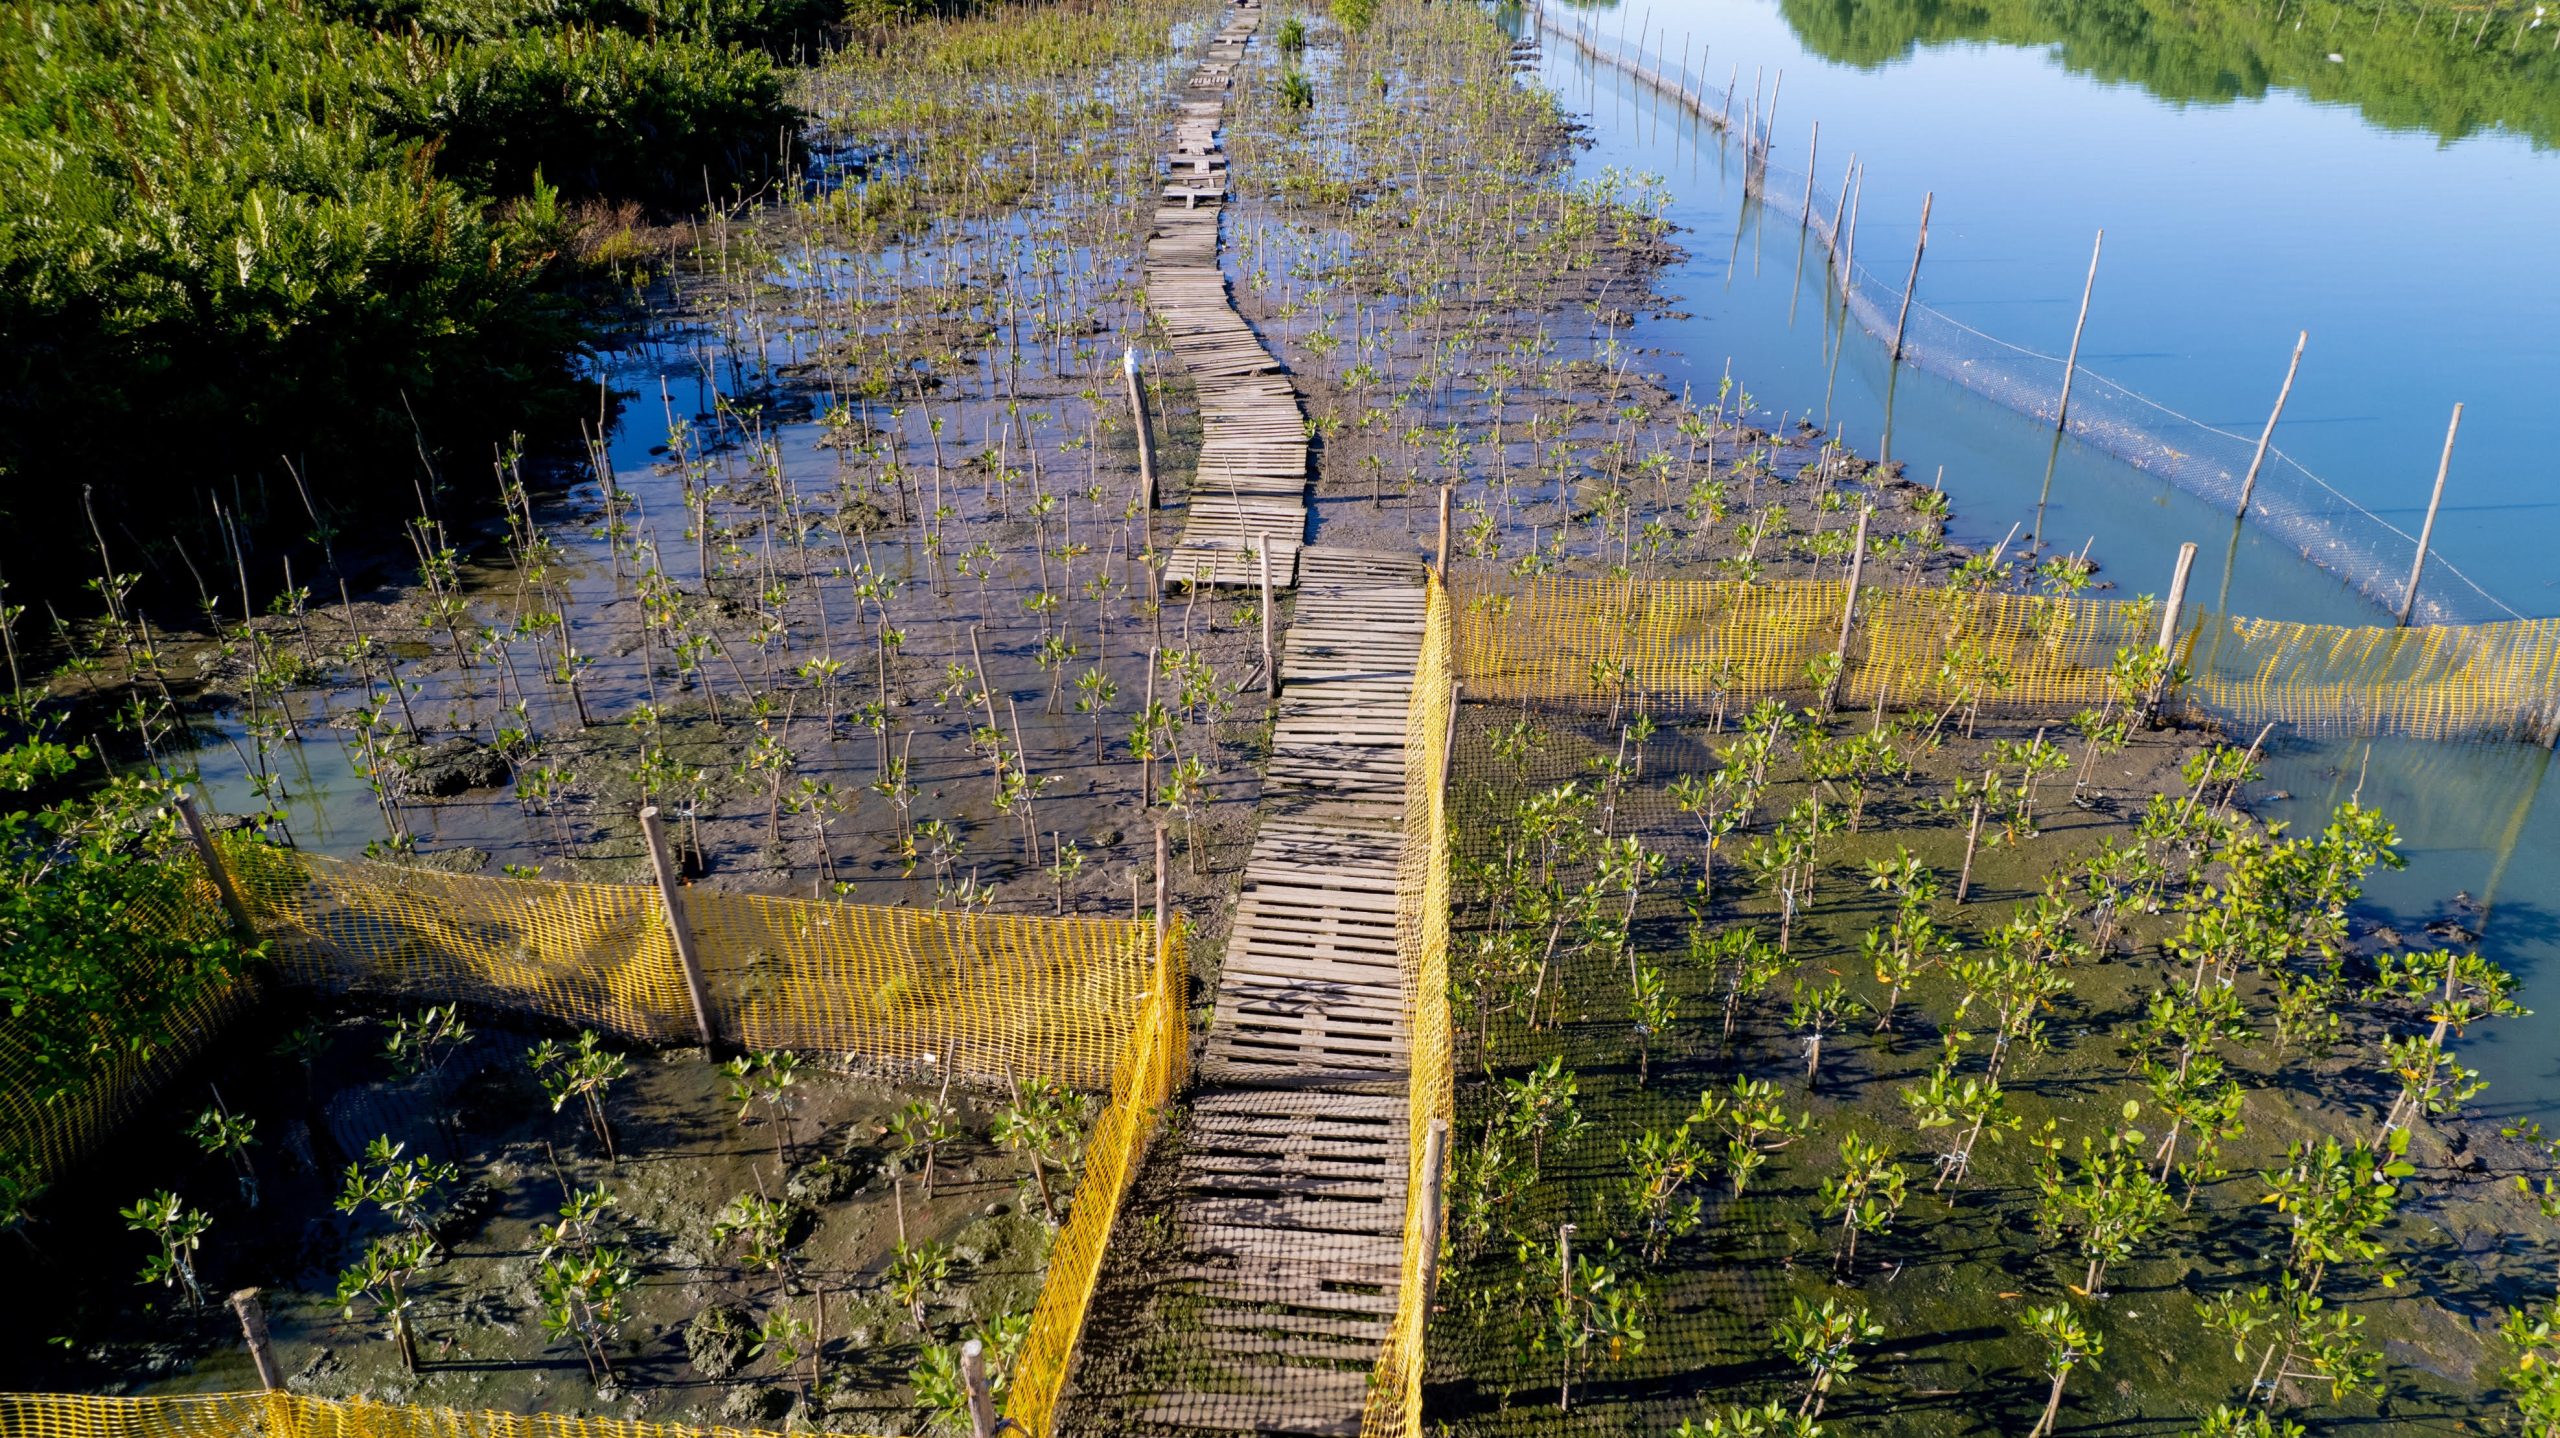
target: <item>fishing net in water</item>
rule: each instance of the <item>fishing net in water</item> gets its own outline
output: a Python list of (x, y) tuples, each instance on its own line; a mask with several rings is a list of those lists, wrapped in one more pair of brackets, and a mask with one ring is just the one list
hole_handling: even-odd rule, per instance
[[(2417, 551), (2417, 537), (2352, 500), (2271, 443), (2259, 459), (2257, 435), (2227, 431), (2170, 409), (2058, 355), (1999, 340), (1913, 298), (1904, 318), (1905, 269), (1883, 276), (1866, 267), (1856, 249), (1856, 196), (1776, 162), (1754, 118), (1732, 107), (1751, 103), (1674, 60), (1579, 21), (1546, 32), (1590, 59), (1656, 91), (1728, 138), (1742, 150), (1746, 195), (1773, 213), (1800, 221), (1831, 260), (1831, 292), (1865, 333), (1890, 346), (1900, 326), (1903, 361), (2049, 424), (2063, 411), (2066, 369), (2070, 371), (2067, 428), (2072, 437), (2236, 514), (2245, 485), (2249, 486), (2249, 520), (2392, 613), (2400, 609)], [(2523, 617), (2436, 553), (2431, 554), (2411, 618), (2431, 625)]]

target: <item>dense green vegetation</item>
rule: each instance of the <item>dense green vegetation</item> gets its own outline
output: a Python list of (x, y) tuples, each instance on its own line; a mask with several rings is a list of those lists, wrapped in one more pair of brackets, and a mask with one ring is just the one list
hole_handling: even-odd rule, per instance
[(670, 214), (760, 183), (797, 131), (773, 52), (819, 39), (820, 0), (395, 0), (287, 7), (242, 0), (102, 0), (14, 7), (0, 23), (0, 506), (10, 536), (0, 563), (22, 598), (97, 572), (78, 496), (94, 485), (118, 570), (141, 570), (189, 594), (173, 536), (211, 569), (214, 502), (302, 530), (313, 524), (284, 464), (300, 467), (319, 516), (394, 495), (413, 510), (419, 452), (471, 462), (571, 399), (571, 360), (594, 333), (596, 306), (579, 294), (599, 247), (650, 213)]
[(2426, 8), (2328, 3), (2253, 4), (2224, 0), (1782, 0), (1781, 10), (1807, 47), (1831, 60), (1871, 67), (1900, 58), (1920, 45), (1987, 40), (2016, 45), (2055, 46), (2063, 65), (2104, 81), (2134, 83), (2170, 101), (2224, 103), (2289, 89), (2321, 102), (2355, 105), (2372, 123), (2426, 132), (2448, 141), (2499, 126), (2546, 146), (2560, 142), (2560, 33), (2547, 18), (2535, 28), (2536, 6)]

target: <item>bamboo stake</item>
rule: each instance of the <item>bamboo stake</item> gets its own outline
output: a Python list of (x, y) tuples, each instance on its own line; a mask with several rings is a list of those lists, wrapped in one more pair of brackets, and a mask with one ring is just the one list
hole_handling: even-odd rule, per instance
[(2092, 256), (2066, 365), (2066, 372), (2057, 411), (2056, 428), (2058, 432), (2066, 427), (2069, 402), (2076, 370), (2077, 359), (2093, 292), (2103, 241), (2103, 228), (2093, 242)]
[(1142, 482), (1148, 509), (1154, 509), (1159, 501), (1153, 443), (1139, 378), (1138, 367), (1133, 348), (1124, 349), (1124, 371), (1130, 404), (1132, 409)]
[(273, 1392), (285, 1388), (284, 1378), (274, 1351), (257, 1288), (251, 1287), (233, 1291), (228, 1301), (238, 1318), (263, 1389)]
[(2458, 401), (2453, 408), (2436, 477), (2419, 539), (2411, 572), (2397, 618), (2399, 627), (2407, 627), (2411, 618), (2447, 478), (2451, 458), (2464, 406)]
[(2301, 331), (2298, 336), (2285, 377), (2274, 406), (2258, 440), (2251, 464), (2246, 474), (2235, 517), (2246, 518), (2255, 484), (2271, 442), (2271, 437), (2285, 406), (2295, 379), (2307, 339), (2307, 331)]
[(1421, 1180), (1423, 1185), (1418, 1248), (1422, 1266), (1420, 1298), (1424, 1311), (1428, 1311), (1437, 1282), (1444, 1204), (1442, 1192), (1449, 1124), (1446, 1117), (1433, 1117), (1426, 1131)]
[(1873, 507), (1869, 505), (1860, 508), (1853, 543), (1853, 552), (1839, 633), (1835, 650), (1835, 666), (1825, 690), (1823, 709), (1827, 712), (1834, 706), (1845, 674), (1846, 652), (1851, 634), (1862, 571), (1868, 529)]
[(972, 1438), (993, 1438), (997, 1430), (997, 1418), (985, 1368), (983, 1342), (972, 1337), (962, 1345), (960, 1356)]
[(1261, 611), (1261, 636), (1265, 662), (1266, 698), (1276, 698), (1279, 693), (1280, 683), (1274, 637), (1273, 590), (1269, 550), (1266, 544), (1258, 550)]
[(192, 801), (183, 795), (174, 796), (174, 805), (232, 924), (243, 939), (254, 943), (258, 936), (256, 928), (232, 881), (231, 877)]
[(1913, 257), (1899, 313), (1890, 358), (1898, 364), (1903, 355), (1907, 322), (1928, 237), (1929, 220), (1934, 198), (1934, 191), (1925, 194), (1921, 220)]
[(705, 983), (693, 935), (686, 920), (678, 873), (656, 806), (652, 805), (640, 809), (639, 818), (667, 919), (677, 960), (685, 978), (688, 996), (699, 1035), (706, 1050), (716, 1047), (716, 1037), (710, 1018)]
[(1435, 567), (1445, 583), (1448, 572), (1450, 544), (1452, 485), (1445, 482), (1439, 489), (1438, 500), (1438, 532)]

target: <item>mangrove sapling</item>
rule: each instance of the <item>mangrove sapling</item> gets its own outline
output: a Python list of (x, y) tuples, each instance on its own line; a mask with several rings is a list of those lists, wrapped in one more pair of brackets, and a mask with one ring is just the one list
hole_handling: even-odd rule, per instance
[(1709, 939), (1704, 923), (1693, 923), (1688, 931), (1690, 960), (1708, 970), (1713, 986), (1723, 994), (1723, 1033), (1729, 1040), (1733, 1034), (1744, 1002), (1762, 994), (1792, 965), (1785, 954), (1762, 938), (1756, 928), (1739, 925)]
[(1841, 1220), (1834, 1256), (1834, 1273), (1845, 1278), (1854, 1274), (1857, 1244), (1862, 1235), (1880, 1235), (1889, 1230), (1907, 1197), (1908, 1171), (1880, 1144), (1851, 1133), (1843, 1133), (1839, 1147), (1842, 1173), (1823, 1181), (1820, 1191), (1824, 1216)]
[(2146, 1142), (2141, 1131), (2130, 1126), (2141, 1110), (2138, 1102), (2128, 1100), (2123, 1107), (2123, 1123), (2112, 1130), (2102, 1146), (2083, 1136), (2076, 1171), (2065, 1177), (2057, 1143), (2037, 1174), (2041, 1194), (2039, 1220), (2048, 1230), (2073, 1234), (2087, 1266), (2077, 1291), (2095, 1300), (2106, 1296), (2101, 1286), (2108, 1266), (2129, 1259), (2166, 1219), (2170, 1202), (2166, 1186), (2153, 1176), (2139, 1148)]
[(440, 1248), (426, 1215), (440, 1193), (459, 1179), (459, 1164), (405, 1156), (405, 1143), (394, 1143), (385, 1134), (369, 1142), (364, 1158), (347, 1166), (335, 1206), (341, 1213), (353, 1213), (369, 1202), (406, 1233), (424, 1239), (431, 1254)]
[(1992, 1022), (1992, 1046), (1987, 1059), (1987, 1073), (1999, 1079), (2016, 1048), (2040, 1052), (2044, 1043), (2044, 1014), (2072, 985), (2067, 976), (2016, 949), (2017, 930), (2005, 927), (1995, 935), (1996, 947), (1974, 955), (1958, 955), (1948, 966), (1964, 989), (1955, 1014), (1960, 1023), (1977, 1008), (1988, 1009)]
[[(2343, 1145), (2334, 1137), (2294, 1142), (2288, 1149), (2285, 1167), (2260, 1175), (2268, 1190), (2261, 1200), (2286, 1217), (2289, 1228), (2288, 1271), (2298, 1279), (2303, 1293), (2318, 1294), (2332, 1264), (2375, 1262), (2388, 1252), (2376, 1233), (2394, 1215), (2401, 1182), (2416, 1171), (2404, 1156), (2408, 1133), (2398, 1130), (2383, 1152), (2361, 1144)], [(2399, 1275), (2388, 1268), (2377, 1275), (2384, 1288), (2395, 1287)]]
[(1662, 972), (1655, 965), (1643, 964), (1634, 972), (1630, 1006), (1633, 1029), (1639, 1050), (1639, 1088), (1644, 1087), (1649, 1077), (1650, 1044), (1653, 1037), (1668, 1032), (1678, 1016), (1678, 997), (1670, 992)]
[(1862, 1366), (1855, 1350), (1859, 1344), (1883, 1336), (1883, 1326), (1872, 1321), (1867, 1306), (1826, 1297), (1818, 1308), (1798, 1296), (1791, 1299), (1791, 1316), (1776, 1323), (1771, 1342), (1783, 1357), (1804, 1370), (1808, 1384), (1796, 1411), (1801, 1416), (1819, 1419), (1835, 1384)]
[(1781, 1403), (1774, 1401), (1758, 1407), (1734, 1406), (1710, 1412), (1697, 1419), (1684, 1419), (1672, 1438), (1821, 1438), (1826, 1430), (1818, 1421), (1805, 1414), (1788, 1412)]
[(2245, 1362), (2259, 1334), (2268, 1335), (2250, 1383), (2247, 1402), (2274, 1405), (2284, 1384), (2310, 1381), (2329, 1384), (2332, 1400), (2379, 1389), (2381, 1354), (2361, 1344), (2362, 1314), (2331, 1310), (2325, 1298), (2305, 1290), (2289, 1270), (2274, 1285), (2221, 1294), (2198, 1305), (2204, 1327), (2232, 1338), (2234, 1359)]
[(1647, 1285), (1620, 1272), (1613, 1243), (1602, 1260), (1575, 1249), (1571, 1240), (1576, 1227), (1563, 1224), (1553, 1246), (1528, 1236), (1520, 1237), (1516, 1256), (1528, 1283), (1543, 1289), (1549, 1276), (1554, 1280), (1545, 1300), (1526, 1315), (1527, 1349), (1532, 1353), (1555, 1352), (1560, 1360), (1558, 1410), (1569, 1411), (1574, 1378), (1596, 1355), (1613, 1363), (1644, 1352), (1650, 1293)]
[(257, 1208), (259, 1200), (258, 1178), (248, 1152), (254, 1141), (255, 1119), (249, 1116), (232, 1114), (216, 1092), (215, 1106), (202, 1112), (190, 1126), (189, 1133), (205, 1153), (225, 1158), (234, 1170), (243, 1200), (249, 1208)]
[(172, 1191), (163, 1190), (119, 1211), (129, 1230), (151, 1234), (160, 1249), (145, 1261), (137, 1281), (146, 1285), (155, 1283), (183, 1291), (190, 1308), (203, 1307), (203, 1294), (197, 1273), (196, 1255), (213, 1219), (201, 1209), (190, 1208)]
[(738, 1056), (723, 1063), (721, 1070), (727, 1082), (729, 1100), (739, 1106), (736, 1121), (743, 1127), (750, 1113), (760, 1104), (768, 1110), (767, 1122), (773, 1126), (778, 1167), (787, 1167), (786, 1147), (788, 1118), (799, 1062), (797, 1055), (785, 1049)]
[(408, 1372), (417, 1374), (419, 1366), (411, 1316), (415, 1303), (412, 1286), (433, 1255), (433, 1240), (423, 1233), (405, 1232), (381, 1237), (368, 1244), (359, 1260), (340, 1274), (336, 1298), (343, 1315), (352, 1318), (358, 1301), (369, 1302), (377, 1316), (388, 1324), (387, 1333)]
[(619, 1163), (612, 1128), (604, 1107), (604, 1096), (612, 1084), (628, 1074), (628, 1060), (620, 1053), (603, 1048), (594, 1030), (582, 1030), (573, 1046), (564, 1048), (554, 1040), (545, 1039), (528, 1051), (527, 1060), (556, 1115), (573, 1096), (581, 1101), (590, 1128), (611, 1162)]
[(2547, 1300), (2540, 1305), (2510, 1309), (2500, 1324), (2500, 1337), (2513, 1351), (2513, 1355), (2498, 1376), (2523, 1431), (2537, 1438), (2560, 1436), (2560, 1302)]
[(1806, 1061), (1805, 1078), (1809, 1089), (1817, 1083), (1824, 1039), (1829, 1032), (1855, 1019), (1864, 1009), (1863, 1002), (1847, 995), (1843, 982), (1835, 978), (1819, 983), (1796, 982), (1789, 1017), (1789, 1025), (1802, 1031)]
[(2382, 956), (2373, 993), (2377, 999), (2423, 1004), (2423, 1018), (2431, 1025), (2427, 1034), (2385, 1040), (2387, 1064), (2400, 1080), (2400, 1090), (2380, 1127), (2379, 1138), (2388, 1139), (2395, 1130), (2414, 1127), (2422, 1117), (2449, 1113), (2487, 1087), (2474, 1071), (2455, 1062), (2446, 1048), (2447, 1037), (2461, 1034), (2471, 1022), (2493, 1017), (2525, 1016), (2531, 1013), (2513, 999), (2514, 976), (2476, 953), (2442, 952)]
[(1048, 1171), (1054, 1167), (1063, 1174), (1071, 1170), (1083, 1140), (1087, 1097), (1043, 1078), (1034, 1083), (997, 1116), (992, 1135), (1000, 1145), (1023, 1156), (1028, 1162), (1046, 1219), (1053, 1228), (1061, 1221)]
[(591, 1378), (608, 1382), (613, 1379), (609, 1347), (627, 1317), (624, 1297), (636, 1285), (637, 1273), (625, 1251), (598, 1246), (584, 1251), (563, 1252), (544, 1258), (536, 1281), (544, 1304), (543, 1329), (555, 1338), (568, 1337), (578, 1346), (589, 1367)]
[(921, 1341), (932, 1342), (928, 1305), (930, 1299), (948, 1281), (954, 1261), (946, 1245), (930, 1240), (911, 1244), (903, 1236), (894, 1243), (884, 1284), (891, 1299), (907, 1312)]
[(471, 1032), (455, 1004), (427, 1007), (415, 1015), (394, 1016), (392, 1033), (385, 1040), (384, 1051), (396, 1076), (405, 1080), (440, 1073), (451, 1052), (470, 1040)]
[(2085, 1326), (2067, 1305), (2059, 1303), (2029, 1310), (2027, 1322), (2029, 1331), (2044, 1343), (2045, 1371), (2051, 1382), (2046, 1405), (2027, 1438), (2042, 1438), (2054, 1432), (2068, 1377), (2078, 1366), (2095, 1367), (2104, 1350), (2103, 1337)]
[(1753, 1175), (1792, 1142), (1813, 1132), (1813, 1123), (1809, 1111), (1790, 1118), (1784, 1110), (1777, 1085), (1767, 1080), (1736, 1078), (1728, 1094), (1703, 1093), (1689, 1123), (1720, 1130), (1725, 1136), (1724, 1160), (1734, 1196), (1741, 1197)]
[(2308, 1430), (2300, 1423), (2275, 1417), (2265, 1411), (2246, 1407), (2236, 1409), (2226, 1404), (2217, 1404), (2213, 1411), (2200, 1419), (2187, 1438), (2306, 1438)]
[(750, 1357), (771, 1359), (776, 1371), (790, 1375), (805, 1406), (809, 1401), (809, 1387), (806, 1375), (796, 1366), (812, 1333), (811, 1325), (778, 1302), (762, 1319), (749, 1350)]
[(1560, 1150), (1571, 1147), (1590, 1126), (1578, 1103), (1578, 1076), (1563, 1066), (1561, 1055), (1549, 1057), (1523, 1078), (1502, 1080), (1499, 1109), (1494, 1119), (1514, 1138), (1530, 1145), (1528, 1170), (1533, 1177), (1543, 1172), (1544, 1153), (1551, 1142)]
[(1694, 1117), (1666, 1130), (1647, 1130), (1631, 1141), (1621, 1140), (1622, 1159), (1628, 1171), (1620, 1181), (1621, 1195), (1638, 1235), (1645, 1263), (1660, 1264), (1672, 1242), (1694, 1230), (1702, 1218), (1702, 1200), (1686, 1191), (1705, 1171), (1709, 1156), (1698, 1140)]
[(886, 1128), (898, 1145), (896, 1163), (901, 1174), (907, 1172), (921, 1153), (921, 1162), (915, 1171), (920, 1172), (924, 1198), (929, 1203), (932, 1199), (935, 1182), (937, 1157), (941, 1146), (957, 1136), (957, 1130), (946, 1114), (934, 1105), (920, 1099), (910, 1101), (887, 1119)]
[(1955, 1076), (1961, 1057), (1961, 1046), (1952, 1036), (1926, 1080), (1901, 1089), (1901, 1098), (1919, 1130), (1950, 1129), (1953, 1141), (1937, 1158), (1938, 1177), (1931, 1186), (1934, 1193), (1952, 1180), (1960, 1191), (1976, 1146), (1986, 1136), (1996, 1143), (2008, 1132), (2021, 1126), (2023, 1120), (2008, 1108), (2006, 1094), (1996, 1077)]

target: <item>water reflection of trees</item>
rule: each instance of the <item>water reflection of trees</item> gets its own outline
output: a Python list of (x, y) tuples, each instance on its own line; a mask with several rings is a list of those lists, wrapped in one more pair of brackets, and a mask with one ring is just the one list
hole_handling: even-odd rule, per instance
[(2354, 104), (2372, 123), (2454, 139), (2500, 126), (2547, 147), (2560, 142), (2560, 32), (2548, 18), (2537, 30), (2531, 5), (2488, 10), (2308, 3), (2252, 4), (2229, 0), (1779, 0), (1782, 12), (1806, 47), (1827, 59), (1867, 68), (1904, 57), (1921, 46), (1973, 41), (2054, 47), (2066, 67), (2101, 80), (2138, 84), (2160, 97), (2183, 103), (2223, 103), (2285, 89), (2325, 103)]

